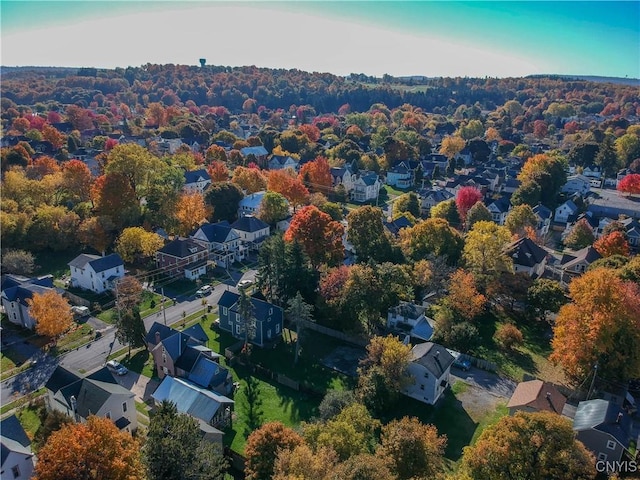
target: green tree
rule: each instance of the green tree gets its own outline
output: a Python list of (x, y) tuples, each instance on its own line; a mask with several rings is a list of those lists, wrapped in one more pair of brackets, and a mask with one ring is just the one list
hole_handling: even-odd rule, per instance
[(8, 273), (10, 273), (27, 276), (33, 273), (35, 266), (35, 258), (32, 253), (24, 250), (16, 249), (2, 251), (2, 270)]
[(503, 417), (495, 424), (485, 429), (473, 446), (465, 447), (461, 467), (461, 471), (473, 479), (511, 480), (516, 479), (545, 480), (552, 478), (558, 480), (586, 480), (595, 478), (595, 459), (575, 437), (570, 421), (554, 413), (548, 412), (540, 412), (532, 413), (518, 412), (513, 416)]
[(527, 304), (535, 313), (539, 318), (546, 319), (548, 313), (557, 313), (562, 305), (564, 305), (567, 301), (565, 294), (559, 283), (553, 280), (541, 278), (535, 280), (527, 292)]
[(521, 184), (514, 192), (510, 200), (511, 204), (515, 206), (525, 204), (531, 206), (535, 206), (540, 202), (541, 196), (541, 187), (536, 181), (529, 181)]
[(249, 341), (251, 341), (255, 338), (257, 331), (255, 312), (254, 306), (251, 301), (251, 298), (245, 289), (240, 289), (240, 296), (238, 302), (238, 311), (240, 319), (241, 332), (243, 335), (244, 344), (243, 349), (244, 354), (249, 354)]
[(149, 150), (134, 143), (116, 145), (108, 154), (105, 169), (105, 175), (116, 174), (120, 174), (126, 178), (138, 201), (146, 195), (149, 187), (155, 179), (157, 174), (162, 171), (165, 165), (161, 160), (150, 153)]
[(288, 203), (285, 197), (279, 193), (267, 191), (264, 195), (257, 214), (256, 216), (273, 227), (278, 221), (285, 219), (289, 214), (289, 208)]
[(431, 218), (418, 223), (412, 227), (400, 230), (400, 245), (402, 250), (406, 257), (415, 261), (422, 259), (430, 255), (446, 257), (447, 263), (454, 264), (459, 260), (464, 246), (464, 240), (460, 234), (454, 229), (449, 224), (444, 218)]
[(262, 401), (260, 385), (259, 381), (254, 377), (248, 376), (244, 382), (239, 398), (242, 399), (242, 404), (244, 408), (245, 418), (245, 436), (248, 437), (251, 433), (262, 425), (264, 412), (262, 408)]
[(371, 259), (378, 262), (390, 260), (391, 248), (390, 240), (386, 233), (382, 220), (383, 217), (381, 208), (370, 206), (362, 206), (350, 212), (347, 216), (347, 237), (349, 241), (354, 247), (359, 261), (364, 263)]
[(301, 342), (305, 323), (313, 321), (312, 311), (313, 307), (305, 302), (299, 291), (298, 290), (295, 297), (288, 301), (288, 307), (286, 312), (291, 322), (296, 325), (296, 339), (294, 364), (297, 364), (299, 357)]
[(616, 152), (618, 156), (618, 165), (623, 166), (629, 166), (633, 160), (640, 157), (640, 138), (638, 135), (631, 133), (626, 133), (615, 140), (614, 144)]
[(454, 227), (458, 227), (461, 225), (461, 221), (456, 204), (454, 199), (441, 202), (431, 208), (430, 212), (431, 218), (441, 218), (446, 220), (450, 225)]
[(213, 212), (211, 221), (216, 222), (224, 220), (232, 222), (237, 218), (237, 212), (240, 201), (244, 195), (238, 186), (231, 182), (219, 182), (211, 185), (207, 190), (205, 194), (205, 199), (207, 203), (213, 207)]
[(512, 235), (516, 235), (520, 237), (525, 237), (527, 228), (528, 227), (535, 229), (537, 225), (537, 217), (530, 206), (526, 204), (522, 204), (514, 207), (508, 213), (505, 221), (505, 225), (511, 233)]
[(338, 415), (343, 409), (356, 402), (356, 396), (352, 390), (328, 390), (322, 400), (318, 408), (321, 421), (327, 421)]
[(607, 135), (601, 144), (595, 159), (595, 163), (600, 166), (607, 177), (615, 176), (618, 170), (619, 165), (618, 162), (618, 156), (614, 144), (614, 140), (611, 135)]
[(500, 226), (492, 222), (478, 221), (468, 233), (466, 237), (462, 256), (466, 266), (476, 277), (478, 284), (486, 287), (490, 281), (498, 276), (503, 272), (512, 270), (512, 260), (504, 254), (504, 249), (510, 240), (510, 234), (506, 227)]
[(418, 197), (415, 192), (410, 192), (400, 196), (394, 201), (393, 206), (393, 217), (395, 218), (400, 216), (405, 213), (409, 213), (415, 218), (420, 218), (420, 205)]
[(466, 218), (466, 223), (467, 229), (471, 229), (476, 222), (481, 221), (492, 221), (493, 218), (491, 213), (483, 202), (477, 202), (468, 210)]
[(578, 250), (593, 244), (595, 238), (592, 227), (591, 227), (586, 219), (583, 218), (576, 222), (569, 234), (564, 238), (564, 244), (571, 249)]
[(128, 345), (129, 353), (130, 357), (132, 347), (135, 348), (145, 346), (145, 342), (144, 340), (146, 333), (144, 323), (140, 315), (138, 306), (130, 309), (125, 309), (119, 312), (116, 318), (115, 324), (116, 328), (116, 338), (123, 344)]

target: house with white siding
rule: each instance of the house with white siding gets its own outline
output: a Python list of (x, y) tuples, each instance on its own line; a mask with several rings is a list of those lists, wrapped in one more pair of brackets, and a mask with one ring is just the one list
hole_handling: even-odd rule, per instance
[(124, 276), (125, 272), (123, 260), (116, 252), (109, 255), (101, 257), (96, 255), (82, 254), (73, 259), (69, 264), (71, 276), (70, 285), (74, 287), (92, 291), (99, 294), (114, 288), (115, 281)]

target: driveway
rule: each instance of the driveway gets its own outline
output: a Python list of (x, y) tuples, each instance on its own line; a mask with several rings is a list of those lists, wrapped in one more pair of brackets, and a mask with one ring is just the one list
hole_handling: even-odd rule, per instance
[(466, 371), (455, 368), (451, 368), (451, 384), (456, 380), (460, 380), (468, 384), (481, 389), (493, 395), (509, 399), (512, 395), (517, 385), (513, 380), (503, 377), (501, 377), (496, 374), (473, 367)]
[(151, 398), (151, 394), (155, 391), (159, 384), (158, 381), (132, 371), (130, 371), (125, 375), (120, 376), (114, 375), (114, 377), (118, 383), (136, 395), (136, 401), (145, 402)]

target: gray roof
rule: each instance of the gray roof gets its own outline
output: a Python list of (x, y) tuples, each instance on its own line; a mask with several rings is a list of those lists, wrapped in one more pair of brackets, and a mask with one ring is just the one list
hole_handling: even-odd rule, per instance
[(193, 366), (188, 377), (191, 382), (204, 388), (215, 388), (226, 380), (230, 372), (213, 360), (203, 355), (200, 355)]
[(201, 324), (198, 323), (182, 331), (182, 333), (187, 335), (196, 340), (202, 343), (206, 343), (208, 341), (208, 337)]
[(584, 261), (590, 264), (602, 257), (592, 246), (588, 246), (584, 248), (579, 250), (572, 253), (565, 253), (562, 257), (560, 262), (563, 268), (571, 268), (576, 264), (580, 262)]
[(156, 333), (160, 334), (159, 335), (159, 340), (161, 341), (177, 332), (172, 328), (157, 322), (154, 322), (151, 326), (147, 334), (145, 339), (147, 344), (157, 345), (159, 342), (156, 341)]
[(205, 169), (201, 169), (197, 170), (189, 171), (184, 172), (185, 184), (189, 184), (196, 183), (202, 181), (210, 181), (211, 177)]
[(252, 215), (249, 215), (241, 217), (232, 224), (231, 223), (231, 228), (240, 231), (253, 233), (254, 232), (269, 228), (269, 225), (261, 220)]
[(98, 273), (118, 266), (123, 266), (123, 260), (116, 252), (103, 257), (95, 255), (85, 254), (81, 254), (68, 263), (69, 266), (84, 269), (88, 263), (94, 271)]
[(207, 250), (206, 248), (190, 238), (178, 238), (163, 246), (158, 252), (178, 258), (186, 258), (190, 256)]
[(240, 150), (240, 153), (244, 156), (248, 156), (246, 155), (252, 154), (256, 156), (263, 156), (268, 154), (268, 153), (264, 146), (254, 146), (252, 147), (245, 147)]
[(448, 352), (446, 348), (438, 344), (431, 342), (425, 342), (414, 346), (411, 352), (413, 359), (412, 361), (424, 366), (427, 370), (438, 378), (441, 377), (454, 362), (454, 357)]
[(235, 403), (231, 399), (200, 387), (186, 380), (172, 377), (167, 375), (152, 395), (155, 401), (159, 403), (166, 400), (175, 404), (178, 412), (188, 414), (207, 423), (210, 423), (220, 408)]
[(538, 204), (532, 208), (533, 212), (539, 217), (544, 220), (545, 219), (549, 219), (551, 218), (553, 214), (551, 210), (545, 206), (541, 204)]
[(573, 423), (573, 429), (578, 432), (593, 429), (610, 435), (626, 448), (628, 448), (631, 438), (632, 420), (621, 407), (609, 401), (601, 399), (592, 400), (580, 402), (576, 411)]
[(529, 267), (533, 267), (540, 264), (547, 257), (547, 252), (530, 239), (526, 237), (517, 240), (508, 245), (505, 249), (505, 254), (511, 257), (515, 264)]
[(0, 454), (1, 458), (0, 465), (4, 465), (7, 458), (11, 452), (20, 453), (26, 455), (31, 455), (32, 452), (30, 447), (31, 443), (24, 429), (15, 414), (12, 415), (4, 419), (0, 422)]

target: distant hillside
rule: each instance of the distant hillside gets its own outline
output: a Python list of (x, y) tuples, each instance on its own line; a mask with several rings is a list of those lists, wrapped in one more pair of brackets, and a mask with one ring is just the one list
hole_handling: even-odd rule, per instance
[(539, 75), (530, 75), (525, 78), (554, 78), (564, 80), (580, 80), (598, 83), (608, 83), (640, 87), (640, 78), (616, 77), (611, 77), (588, 75), (573, 75), (551, 74), (541, 74)]

